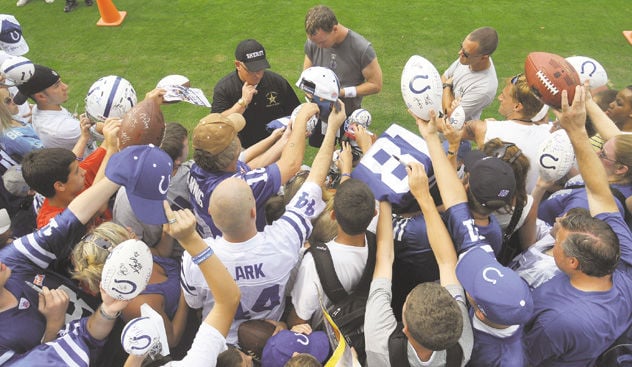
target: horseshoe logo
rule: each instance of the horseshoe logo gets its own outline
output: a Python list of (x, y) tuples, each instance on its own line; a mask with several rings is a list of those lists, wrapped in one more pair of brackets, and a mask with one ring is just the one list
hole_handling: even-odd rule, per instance
[(540, 161), (539, 161), (541, 166), (546, 169), (556, 169), (556, 166), (554, 165), (547, 165), (544, 163), (544, 159), (547, 158), (549, 158), (555, 162), (558, 162), (559, 160), (560, 159), (550, 154), (544, 154), (540, 156)]
[(505, 276), (496, 268), (494, 267), (488, 267), (483, 270), (483, 279), (486, 281), (491, 283), (495, 285), (497, 281), (499, 280), (488, 277), (488, 272), (496, 272), (500, 278)]
[(426, 79), (430, 78), (426, 75), (416, 75), (416, 76), (412, 78), (412, 79), (409, 83), (409, 88), (412, 92), (416, 94), (420, 94), (424, 92), (429, 89), (430, 89), (430, 86), (427, 86), (423, 88), (420, 90), (415, 89), (413, 86), (414, 82), (418, 79)]
[(120, 280), (114, 279), (114, 283), (118, 284), (123, 283), (128, 284), (131, 288), (131, 290), (127, 291), (123, 291), (114, 287), (110, 288), (113, 290), (121, 294), (130, 294), (134, 292), (137, 288), (137, 285), (133, 282), (126, 280)]
[(587, 65), (591, 65), (592, 67), (592, 71), (587, 75), (591, 77), (597, 70), (597, 67), (593, 61), (588, 60), (581, 64), (581, 74), (586, 74), (585, 70), (585, 66)]
[[(167, 193), (169, 186), (169, 179), (165, 180), (165, 176), (161, 176), (161, 180), (159, 184), (159, 188), (158, 189), (160, 193), (164, 195)], [(163, 182), (166, 181), (167, 185), (167, 187), (163, 189)]]
[[(131, 347), (131, 349), (136, 350), (142, 350), (148, 347), (151, 343), (151, 337), (147, 335), (142, 335), (138, 337), (133, 337), (131, 340), (135, 345)], [(147, 341), (145, 342), (147, 343), (141, 346), (135, 346), (141, 344), (138, 342), (143, 340)]]

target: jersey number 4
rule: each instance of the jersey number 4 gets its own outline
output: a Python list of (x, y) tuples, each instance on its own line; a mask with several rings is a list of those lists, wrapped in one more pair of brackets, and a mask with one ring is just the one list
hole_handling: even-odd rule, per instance
[(239, 306), (236, 313), (234, 320), (250, 319), (251, 317), (250, 312), (258, 313), (264, 311), (271, 310), (280, 304), (279, 285), (277, 284), (264, 289), (263, 289), (257, 298), (254, 304), (250, 309), (246, 309), (242, 303), (240, 302)]

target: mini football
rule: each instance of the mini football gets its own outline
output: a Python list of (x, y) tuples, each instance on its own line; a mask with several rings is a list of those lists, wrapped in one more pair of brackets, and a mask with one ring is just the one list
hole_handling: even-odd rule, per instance
[(101, 287), (112, 297), (119, 300), (129, 300), (135, 297), (143, 291), (146, 287), (152, 272), (153, 260), (149, 247), (143, 242), (135, 239), (131, 239), (123, 242), (114, 248), (107, 258), (102, 271), (101, 280)]
[(20, 85), (24, 83), (29, 80), (34, 73), (34, 64), (28, 59), (24, 57), (20, 56), (13, 56), (5, 60), (0, 67), (0, 71), (3, 76), (7, 79), (13, 81), (16, 85)]
[(431, 119), (429, 113), (433, 108), (439, 116), (442, 111), (442, 94), (443, 94), (441, 77), (437, 70), (431, 62), (419, 55), (413, 55), (406, 63), (402, 72), (401, 81), (401, 88), (402, 96), (407, 107), (418, 117), (425, 120)]
[(527, 57), (525, 61), (525, 73), (527, 81), (533, 92), (542, 102), (551, 106), (557, 109), (561, 109), (561, 96), (563, 90), (567, 90), (569, 104), (571, 104), (573, 99), (576, 85), (580, 85), (579, 76), (572, 65), (564, 58), (555, 54), (543, 52), (532, 52)]
[(238, 341), (239, 345), (245, 353), (261, 358), (264, 347), (267, 341), (272, 335), (275, 329), (274, 325), (264, 320), (254, 319), (250, 320), (246, 320), (239, 325), (238, 332)]
[(597, 61), (589, 57), (581, 56), (573, 56), (565, 58), (574, 68), (579, 75), (580, 81), (582, 84), (588, 79), (590, 89), (594, 89), (606, 85), (608, 81), (607, 73), (604, 67)]
[(111, 75), (100, 78), (92, 84), (85, 99), (86, 109), (87, 115), (94, 121), (100, 122), (110, 117), (120, 118), (132, 108), (137, 102), (137, 96), (135, 91), (130, 82), (119, 76)]
[(454, 109), (449, 117), (447, 117), (446, 121), (450, 126), (456, 130), (458, 130), (462, 129), (465, 121), (465, 113), (463, 107), (460, 105)]
[(118, 136), (120, 149), (134, 145), (140, 145), (153, 144), (156, 146), (160, 146), (164, 134), (165, 126), (164, 118), (159, 104), (153, 99), (145, 99), (136, 105), (123, 116)]
[(565, 176), (573, 166), (575, 161), (575, 156), (574, 151), (568, 136), (565, 130), (561, 129), (552, 133), (547, 140), (542, 143), (539, 147), (537, 158), (538, 158), (538, 167), (540, 176), (546, 181), (556, 181)]

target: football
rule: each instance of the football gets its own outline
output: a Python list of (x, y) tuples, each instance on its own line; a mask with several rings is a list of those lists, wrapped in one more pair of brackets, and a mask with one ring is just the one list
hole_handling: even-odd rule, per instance
[(579, 75), (580, 81), (582, 84), (588, 79), (590, 90), (607, 85), (608, 80), (607, 72), (604, 67), (597, 61), (589, 57), (581, 56), (573, 56), (565, 58), (574, 68)]
[(238, 342), (243, 351), (248, 354), (261, 358), (263, 349), (267, 341), (272, 335), (275, 329), (274, 325), (264, 320), (251, 319), (253, 320), (247, 320), (241, 323), (238, 328)]
[(130, 300), (142, 292), (146, 287), (152, 272), (153, 260), (149, 247), (143, 242), (135, 239), (131, 239), (118, 244), (108, 256), (102, 270), (101, 279), (101, 287), (112, 297), (119, 300)]
[(407, 107), (418, 117), (425, 120), (430, 120), (429, 112), (433, 108), (439, 116), (442, 111), (442, 97), (443, 91), (441, 77), (437, 70), (431, 62), (419, 55), (412, 55), (403, 68), (401, 79), (401, 90), (402, 96)]
[(152, 309), (148, 304), (145, 303), (140, 306), (141, 312), (141, 317), (134, 318), (126, 324), (121, 333), (121, 343), (124, 349), (128, 354), (139, 355), (148, 355), (155, 356), (159, 354), (165, 356), (169, 354), (169, 347), (163, 320), (159, 313)]
[(555, 54), (544, 52), (533, 52), (527, 55), (525, 62), (525, 73), (528, 84), (536, 96), (544, 103), (557, 109), (561, 109), (561, 96), (563, 90), (567, 90), (569, 104), (572, 103), (576, 86), (580, 84), (580, 79), (578, 74), (572, 65), (567, 60), (560, 56)]
[(13, 81), (16, 85), (20, 85), (24, 83), (29, 80), (34, 73), (34, 64), (28, 59), (24, 57), (20, 56), (13, 56), (5, 60), (0, 67), (0, 73), (7, 79)]
[(120, 118), (134, 106), (137, 102), (137, 96), (135, 91), (130, 82), (119, 76), (111, 75), (100, 78), (92, 84), (85, 99), (85, 109), (89, 118), (94, 121), (100, 122), (110, 117)]
[(123, 116), (118, 136), (120, 149), (134, 145), (140, 145), (153, 144), (156, 146), (160, 146), (164, 134), (165, 128), (164, 117), (158, 103), (153, 99), (145, 99), (136, 105)]
[(546, 181), (557, 181), (567, 174), (574, 164), (575, 160), (575, 156), (574, 151), (566, 131), (561, 129), (552, 133), (547, 140), (542, 143), (539, 147), (537, 158), (538, 158), (538, 167), (540, 176)]

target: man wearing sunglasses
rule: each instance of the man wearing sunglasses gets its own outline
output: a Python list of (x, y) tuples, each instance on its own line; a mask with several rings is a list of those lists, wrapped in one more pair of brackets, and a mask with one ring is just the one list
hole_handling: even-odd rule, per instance
[(443, 110), (449, 115), (455, 107), (453, 103), (456, 99), (465, 111), (465, 121), (480, 118), (482, 110), (494, 100), (498, 84), (496, 72), (491, 56), (498, 44), (498, 36), (496, 30), (490, 27), (482, 27), (471, 32), (462, 42), (459, 49), (459, 57), (445, 72), (442, 76), (443, 86)]
[(220, 113), (226, 117), (233, 113), (240, 113), (246, 121), (244, 129), (238, 133), (243, 148), (247, 148), (271, 135), (266, 129), (266, 124), (276, 119), (290, 115), (294, 109), (300, 102), (293, 89), (285, 78), (278, 74), (268, 70), (270, 66), (266, 58), (267, 54), (263, 46), (254, 39), (248, 39), (239, 43), (235, 52), (235, 71), (222, 78), (215, 86), (211, 109), (211, 113)]

